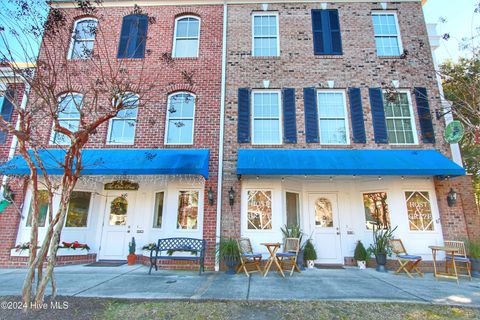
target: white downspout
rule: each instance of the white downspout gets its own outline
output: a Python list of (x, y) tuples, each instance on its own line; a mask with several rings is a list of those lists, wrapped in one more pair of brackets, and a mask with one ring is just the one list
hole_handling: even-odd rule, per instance
[[(225, 103), (226, 81), (226, 69), (227, 47), (227, 18), (228, 10), (227, 6), (226, 1), (224, 1), (223, 8), (223, 25), (222, 48), (222, 59), (221, 92), (220, 129), (219, 142), (218, 171), (217, 194), (217, 205), (216, 228), (216, 240), (218, 241), (221, 235), (221, 222), (222, 200), (222, 191), (223, 169), (224, 136), (224, 121)], [(218, 256), (216, 256), (215, 269), (217, 272), (219, 269), (219, 261)]]

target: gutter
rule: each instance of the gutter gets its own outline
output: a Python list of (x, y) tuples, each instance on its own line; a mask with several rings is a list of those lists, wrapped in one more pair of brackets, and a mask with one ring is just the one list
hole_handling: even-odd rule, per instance
[[(227, 21), (228, 9), (226, 1), (224, 1), (223, 8), (223, 25), (222, 48), (222, 63), (221, 96), (220, 125), (219, 145), (218, 168), (217, 197), (217, 205), (216, 228), (216, 240), (219, 240), (221, 235), (221, 222), (222, 200), (223, 165), (224, 141), (225, 98), (226, 88), (226, 70), (227, 48)], [(219, 271), (219, 262), (218, 255), (216, 255), (215, 267), (215, 271)], [(218, 250), (218, 243), (217, 248)]]

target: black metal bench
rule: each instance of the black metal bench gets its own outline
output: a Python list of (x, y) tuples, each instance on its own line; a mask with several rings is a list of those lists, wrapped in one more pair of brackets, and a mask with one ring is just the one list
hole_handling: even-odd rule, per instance
[[(154, 266), (156, 271), (159, 269), (157, 264), (158, 260), (180, 260), (199, 261), (199, 275), (204, 271), (204, 262), (206, 241), (202, 239), (188, 238), (178, 237), (176, 238), (169, 238), (159, 239), (156, 247), (150, 250), (150, 264), (149, 274), (151, 274), (152, 269)], [(191, 256), (175, 256), (172, 254), (176, 251), (190, 252)]]

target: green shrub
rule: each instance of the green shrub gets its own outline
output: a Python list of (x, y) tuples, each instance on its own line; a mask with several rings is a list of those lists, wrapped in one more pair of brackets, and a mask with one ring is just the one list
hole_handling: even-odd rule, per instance
[(218, 256), (221, 259), (225, 259), (227, 256), (229, 260), (230, 259), (235, 258), (233, 259), (238, 259), (240, 258), (240, 254), (236, 239), (232, 238), (221, 238), (219, 244), (217, 248), (217, 252)]
[(306, 242), (304, 249), (304, 259), (305, 261), (310, 260), (316, 260), (317, 258), (317, 254), (314, 246), (310, 239)]
[(358, 261), (366, 261), (367, 259), (367, 252), (364, 246), (361, 241), (358, 241), (354, 252), (354, 259)]
[(468, 252), (468, 256), (471, 258), (476, 259), (480, 259), (480, 240), (471, 240), (467, 241)]

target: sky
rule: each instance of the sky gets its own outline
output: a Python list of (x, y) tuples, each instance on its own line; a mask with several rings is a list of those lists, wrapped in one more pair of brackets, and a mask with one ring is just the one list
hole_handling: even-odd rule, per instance
[[(459, 56), (463, 56), (467, 54), (465, 51), (459, 50), (459, 41), (465, 37), (472, 37), (473, 34), (478, 33), (475, 29), (480, 27), (480, 13), (474, 13), (475, 6), (480, 0), (428, 0), (423, 9), (425, 17), (426, 23), (438, 23), (437, 30), (440, 35), (449, 33), (451, 37), (448, 41), (442, 39), (440, 48), (435, 52), (438, 61), (441, 62), (450, 59), (456, 61)], [(439, 23), (442, 16), (446, 21), (445, 23)]]

